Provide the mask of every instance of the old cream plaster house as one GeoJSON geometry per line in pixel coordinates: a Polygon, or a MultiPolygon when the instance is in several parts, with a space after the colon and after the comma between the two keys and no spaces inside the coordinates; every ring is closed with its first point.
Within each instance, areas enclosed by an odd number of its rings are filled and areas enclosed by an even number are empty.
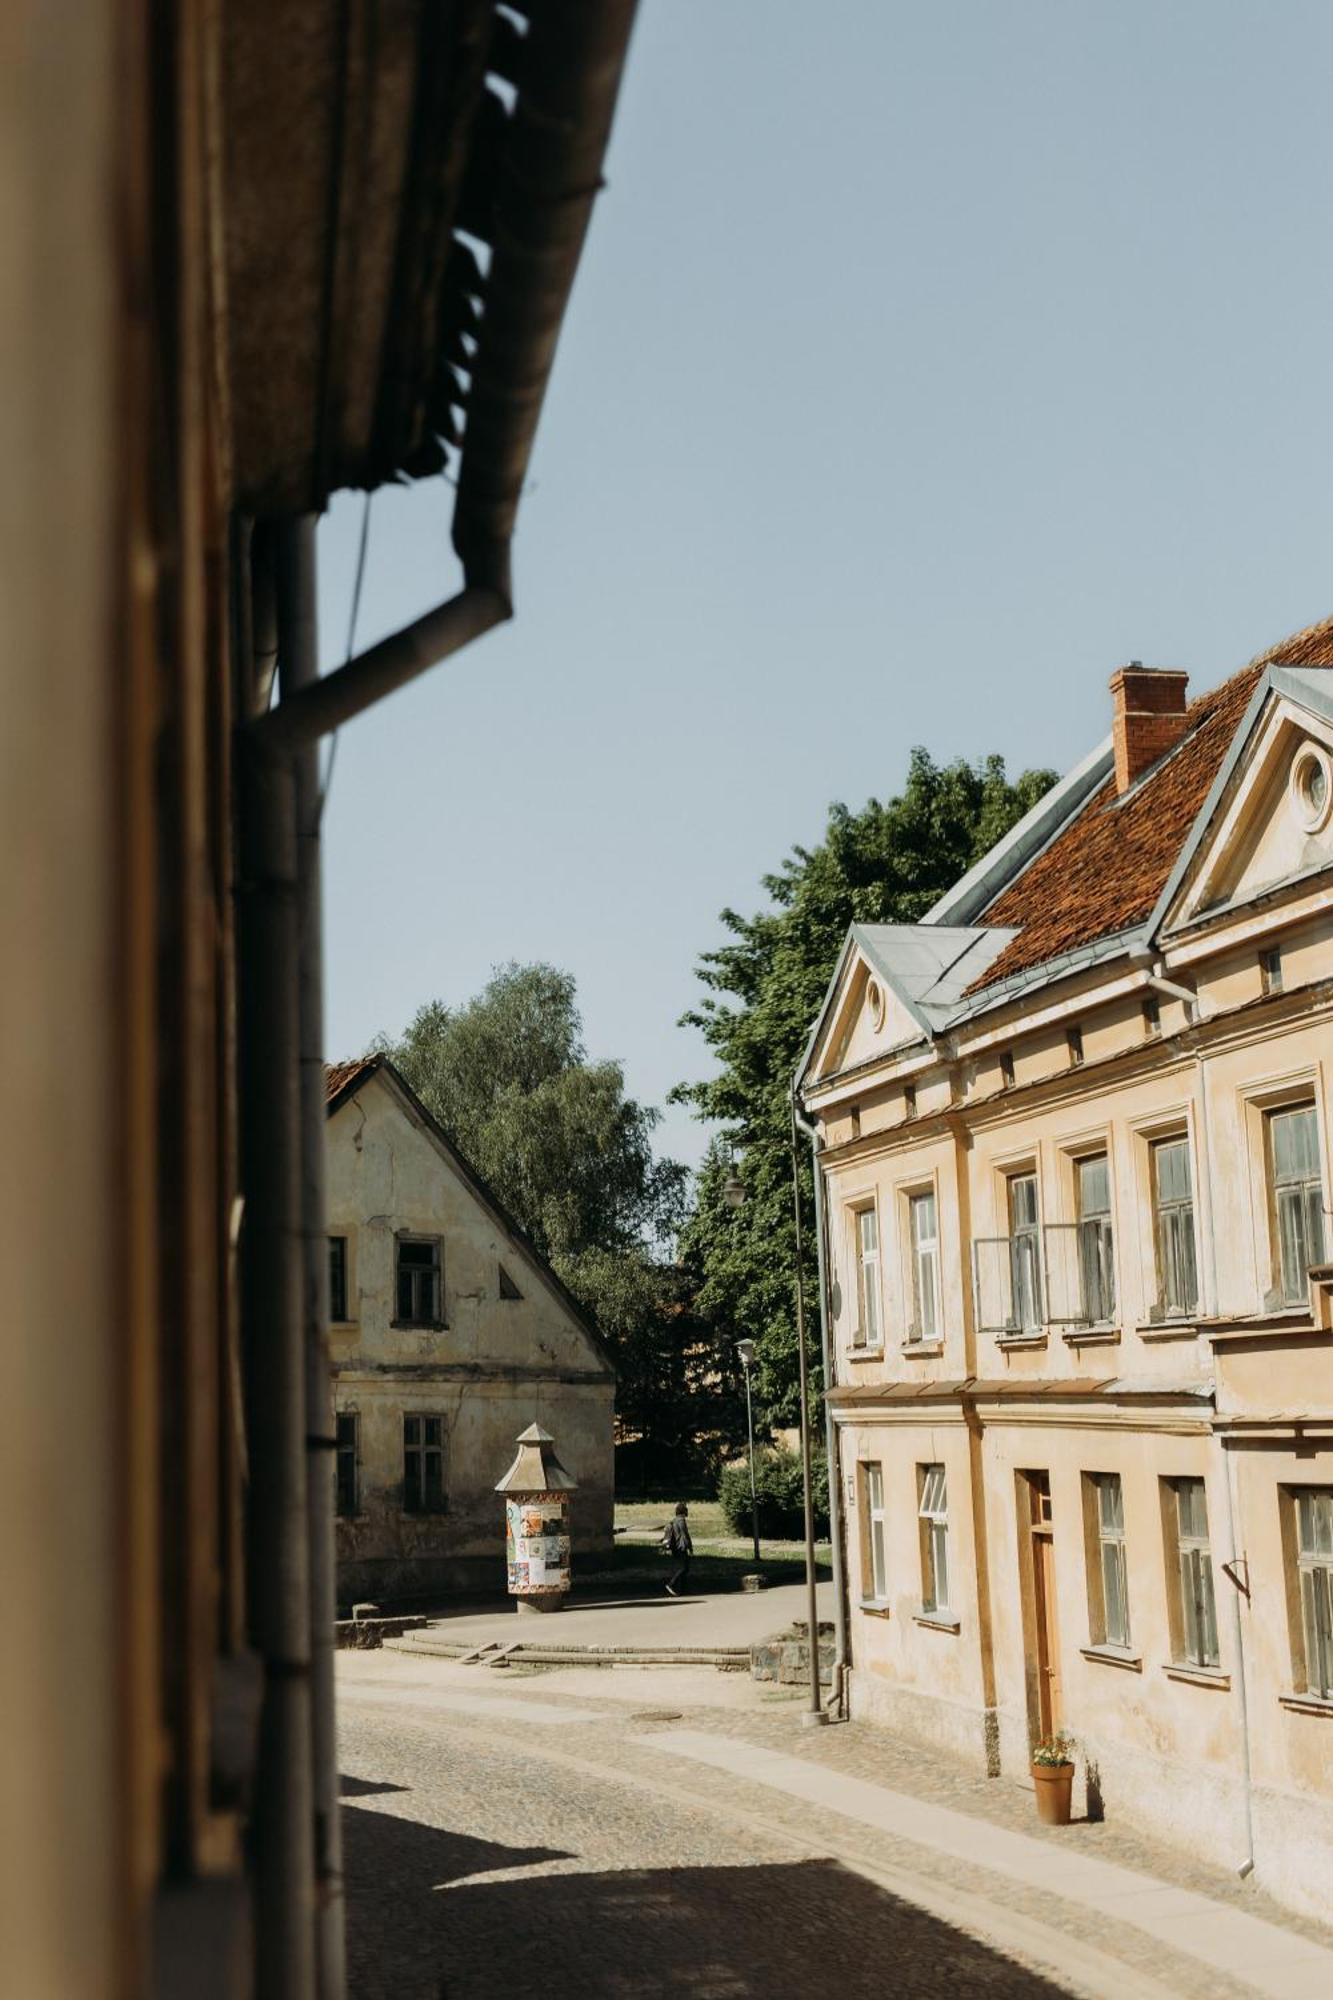
{"type": "Polygon", "coordinates": [[[612,1535],[614,1368],[562,1284],[394,1068],[380,1056],[330,1068],[327,1081],[331,1328],[337,1439],[336,1484],[339,1601],[403,1602],[462,1588],[505,1589],[504,1504],[494,1489],[514,1457],[514,1439],[535,1419],[553,1434],[563,1463],[579,1483],[571,1507],[574,1560],[609,1549],[612,1535]]]}
{"type": "Polygon", "coordinates": [[[1035,1738],[1072,1731],[1091,1811],[1129,1815],[1257,1878],[1291,1905],[1326,1916],[1333,1873],[1333,1366],[1329,1098],[1333,1064],[1333,621],[1297,636],[1189,705],[1184,674],[1127,667],[1112,678],[1113,734],[916,925],[853,928],[802,1065],[801,1096],[821,1140],[839,1484],[847,1519],[851,1710],[964,1752],[992,1772],[1024,1777],[1035,1738]]]}

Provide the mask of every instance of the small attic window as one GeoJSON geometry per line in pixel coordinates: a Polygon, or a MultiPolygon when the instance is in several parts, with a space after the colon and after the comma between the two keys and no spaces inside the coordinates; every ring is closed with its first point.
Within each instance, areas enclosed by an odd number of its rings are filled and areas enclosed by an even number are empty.
{"type": "Polygon", "coordinates": [[[1012,1088],[1015,1083],[1015,1076],[1014,1059],[1012,1051],[1005,1051],[1000,1054],[999,1065],[1002,1088],[1012,1088]]]}
{"type": "Polygon", "coordinates": [[[1327,754],[1317,746],[1307,743],[1298,751],[1291,768],[1290,795],[1297,818],[1306,832],[1316,832],[1324,826],[1333,807],[1333,774],[1327,754]]]}
{"type": "Polygon", "coordinates": [[[1067,1045],[1070,1067],[1078,1067],[1083,1064],[1084,1056],[1083,1033],[1080,1025],[1074,1024],[1067,1029],[1067,1045]]]}
{"type": "Polygon", "coordinates": [[[903,1096],[905,1120],[913,1120],[917,1114],[917,1092],[915,1083],[910,1081],[905,1083],[903,1096]]]}
{"type": "Polygon", "coordinates": [[[523,1295],[503,1264],[498,1266],[499,1274],[499,1295],[502,1300],[520,1301],[523,1295]]]}
{"type": "Polygon", "coordinates": [[[1264,994],[1277,994],[1283,991],[1283,968],[1281,948],[1269,948],[1260,952],[1261,989],[1264,994]]]}
{"type": "Polygon", "coordinates": [[[883,1027],[885,1018],[885,998],[883,989],[879,982],[872,978],[867,984],[866,1001],[873,1028],[877,1031],[883,1027]]]}

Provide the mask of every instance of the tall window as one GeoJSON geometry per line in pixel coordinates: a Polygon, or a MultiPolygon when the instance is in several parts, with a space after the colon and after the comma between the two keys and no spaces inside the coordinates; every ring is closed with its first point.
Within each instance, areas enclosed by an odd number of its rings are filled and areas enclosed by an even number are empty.
{"type": "Polygon", "coordinates": [[[396,1299],[396,1320],[399,1325],[437,1327],[442,1321],[440,1290],[440,1243],[438,1238],[406,1237],[397,1238],[396,1299]]]}
{"type": "Polygon", "coordinates": [[[949,1605],[949,1585],[947,1527],[947,1489],[945,1466],[937,1463],[918,1467],[920,1489],[919,1516],[921,1533],[922,1583],[923,1611],[933,1614],[947,1612],[949,1605]]]}
{"type": "Polygon", "coordinates": [[[1108,1155],[1101,1153],[1076,1161],[1080,1290],[1082,1317],[1092,1325],[1112,1320],[1115,1308],[1114,1266],[1108,1155]]]}
{"type": "Polygon", "coordinates": [[[869,1577],[863,1577],[863,1589],[867,1581],[870,1587],[865,1596],[878,1603],[887,1598],[885,1522],[883,1475],[882,1465],[868,1462],[862,1469],[862,1485],[865,1520],[865,1554],[869,1577]]]}
{"type": "Polygon", "coordinates": [[[1088,1517],[1088,1586],[1091,1635],[1094,1643],[1126,1648],[1130,1645],[1130,1630],[1122,1483],[1118,1474],[1085,1475],[1085,1506],[1088,1517]]]}
{"type": "Polygon", "coordinates": [[[1198,1295],[1192,1185],[1188,1141],[1183,1137],[1159,1140],[1151,1149],[1152,1186],[1159,1312],[1162,1317],[1188,1316],[1196,1310],[1198,1295]]]}
{"type": "Polygon", "coordinates": [[[912,1246],[914,1313],[908,1338],[919,1341],[935,1341],[940,1335],[940,1271],[936,1197],[933,1191],[913,1195],[909,1201],[912,1246]]]}
{"type": "Polygon", "coordinates": [[[404,1510],[410,1513],[437,1513],[445,1510],[443,1419],[438,1416],[404,1414],[404,1510]]]}
{"type": "Polygon", "coordinates": [[[1007,1184],[1012,1321],[1023,1332],[1035,1331],[1041,1324],[1040,1237],[1038,1215],[1037,1180],[1034,1173],[1011,1175],[1007,1184]]]}
{"type": "Polygon", "coordinates": [[[1326,1699],[1333,1698],[1333,1488],[1304,1488],[1295,1490],[1297,1553],[1304,1648],[1304,1672],[1306,1692],[1326,1699]]]}
{"type": "Polygon", "coordinates": [[[1182,1663],[1202,1668],[1216,1668],[1219,1663],[1213,1572],[1208,1527],[1204,1480],[1190,1477],[1168,1480],[1178,1578],[1179,1621],[1176,1654],[1182,1663]]]}
{"type": "Polygon", "coordinates": [[[875,1347],[880,1345],[879,1249],[876,1208],[872,1206],[855,1211],[858,1322],[855,1334],[856,1345],[875,1347]]]}
{"type": "Polygon", "coordinates": [[[339,1412],[336,1416],[336,1445],[335,1502],[337,1515],[344,1518],[355,1516],[358,1511],[358,1420],[356,1412],[339,1412]]]}
{"type": "Polygon", "coordinates": [[[1316,1117],[1313,1104],[1269,1113],[1268,1122],[1269,1167],[1275,1251],[1275,1289],[1282,1304],[1301,1304],[1307,1297],[1309,1269],[1324,1259],[1324,1216],[1316,1117]]]}
{"type": "Polygon", "coordinates": [[[347,1239],[345,1235],[334,1235],[329,1238],[329,1312],[331,1323],[345,1323],[348,1317],[347,1262],[347,1239]]]}

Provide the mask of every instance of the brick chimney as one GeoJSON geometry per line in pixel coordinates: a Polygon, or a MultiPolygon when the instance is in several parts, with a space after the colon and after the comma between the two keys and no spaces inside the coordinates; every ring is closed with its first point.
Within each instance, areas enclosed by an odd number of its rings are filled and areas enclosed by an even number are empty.
{"type": "Polygon", "coordinates": [[[1147,668],[1135,661],[1117,670],[1109,680],[1113,699],[1113,728],[1116,792],[1121,796],[1155,763],[1181,739],[1186,728],[1186,671],[1147,668]]]}

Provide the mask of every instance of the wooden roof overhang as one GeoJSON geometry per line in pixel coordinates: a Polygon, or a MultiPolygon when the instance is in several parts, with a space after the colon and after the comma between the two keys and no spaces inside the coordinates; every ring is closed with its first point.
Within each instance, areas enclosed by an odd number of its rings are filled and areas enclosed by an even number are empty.
{"type": "Polygon", "coordinates": [[[636,2],[632,0],[234,0],[220,13],[220,343],[234,506],[253,518],[320,512],[333,492],[453,471],[458,485],[452,537],[467,583],[509,596],[509,541],[557,340],[601,172],[636,2]]]}

